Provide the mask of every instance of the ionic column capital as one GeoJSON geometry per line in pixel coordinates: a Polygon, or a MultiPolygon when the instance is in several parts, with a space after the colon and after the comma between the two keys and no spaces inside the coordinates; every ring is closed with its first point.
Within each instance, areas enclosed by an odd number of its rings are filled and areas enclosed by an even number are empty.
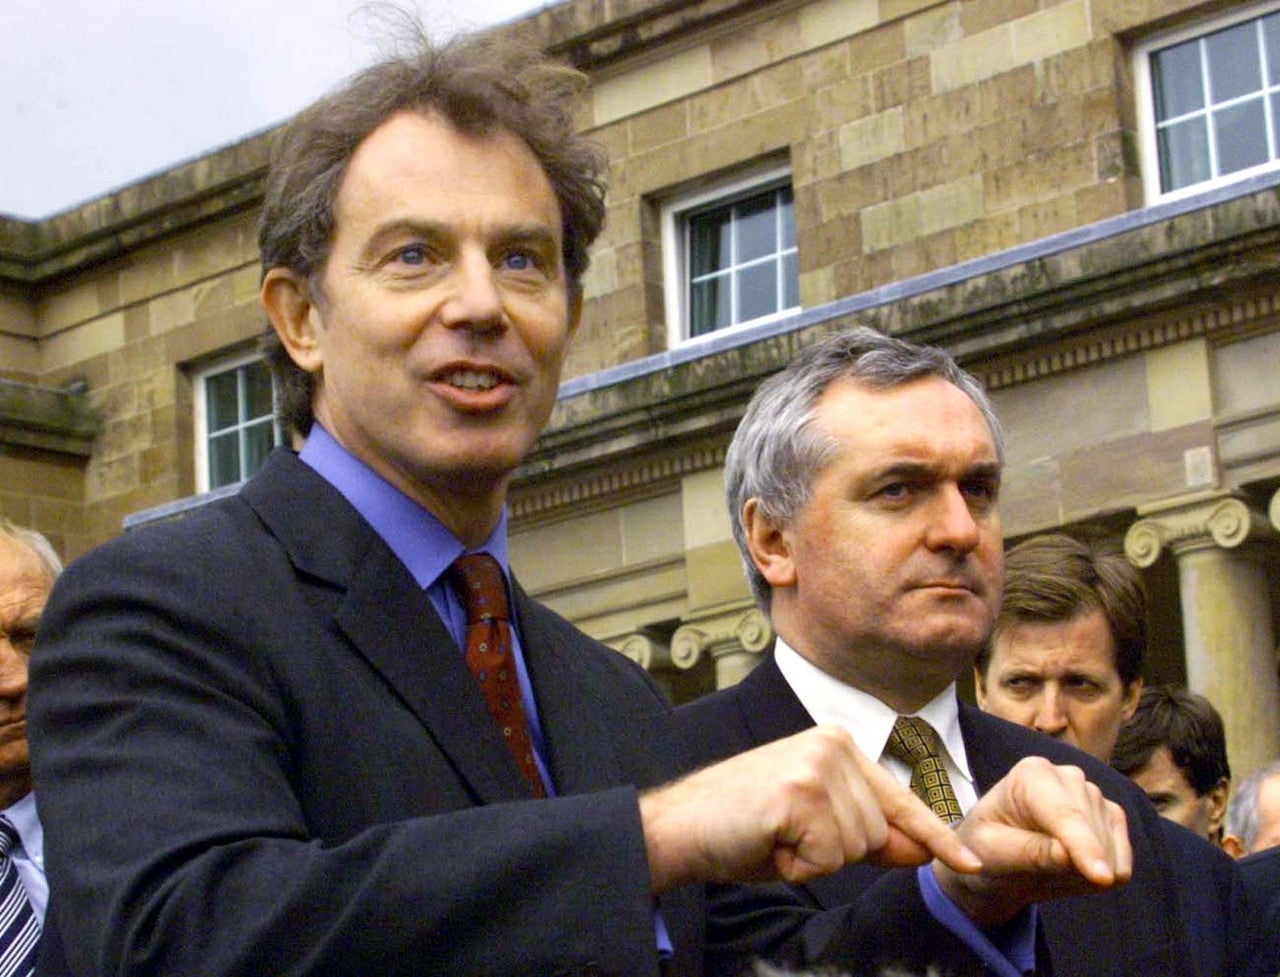
{"type": "Polygon", "coordinates": [[[655,639],[647,634],[637,632],[608,641],[610,646],[648,671],[670,665],[672,661],[671,649],[664,643],[655,639]]]}
{"type": "MultiPolygon", "coordinates": [[[[1149,507],[1139,511],[1143,517],[1133,524],[1126,533],[1124,547],[1127,557],[1139,567],[1151,566],[1167,546],[1175,555],[1195,549],[1209,548],[1234,549],[1251,539],[1276,539],[1277,533],[1267,518],[1238,497],[1226,495],[1199,496],[1184,502],[1149,507]]],[[[1278,503],[1273,498],[1273,520],[1278,503]]]]}
{"type": "Polygon", "coordinates": [[[755,654],[762,652],[773,638],[773,630],[766,616],[755,606],[736,605],[694,618],[675,630],[671,644],[671,660],[678,668],[687,669],[694,667],[704,654],[716,659],[724,655],[746,651],[755,654]]]}

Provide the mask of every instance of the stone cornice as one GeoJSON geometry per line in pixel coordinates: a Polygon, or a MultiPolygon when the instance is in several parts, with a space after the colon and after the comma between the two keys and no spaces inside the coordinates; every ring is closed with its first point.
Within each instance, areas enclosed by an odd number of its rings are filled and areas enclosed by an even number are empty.
{"type": "MultiPolygon", "coordinates": [[[[703,31],[758,12],[763,5],[752,0],[576,0],[549,7],[512,25],[550,53],[589,73],[598,73],[627,58],[655,48],[692,33],[703,31]]],[[[767,6],[774,13],[786,4],[774,2],[767,6]]]]}
{"type": "Polygon", "coordinates": [[[99,427],[98,421],[89,408],[85,391],[79,387],[52,389],[0,380],[0,451],[7,445],[85,458],[90,455],[99,427]]]}
{"type": "Polygon", "coordinates": [[[262,133],[62,213],[34,222],[0,216],[0,281],[35,287],[106,261],[193,226],[258,205],[262,196],[272,133],[262,133]]]}

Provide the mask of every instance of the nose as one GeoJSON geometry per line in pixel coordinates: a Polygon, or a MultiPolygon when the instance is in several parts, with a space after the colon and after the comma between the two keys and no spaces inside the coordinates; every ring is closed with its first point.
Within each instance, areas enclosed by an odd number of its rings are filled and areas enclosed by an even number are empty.
{"type": "Polygon", "coordinates": [[[948,549],[963,553],[971,552],[979,544],[979,529],[969,504],[959,486],[953,482],[939,486],[935,510],[931,515],[928,539],[930,547],[935,550],[948,549]]]}
{"type": "Polygon", "coordinates": [[[1046,685],[1041,692],[1034,721],[1034,728],[1038,731],[1051,736],[1058,737],[1067,729],[1067,717],[1058,691],[1052,685],[1046,685]]]}
{"type": "Polygon", "coordinates": [[[447,326],[485,332],[500,328],[503,320],[503,306],[494,268],[486,255],[478,249],[474,251],[465,251],[459,255],[449,281],[450,291],[440,309],[440,315],[447,326]]]}

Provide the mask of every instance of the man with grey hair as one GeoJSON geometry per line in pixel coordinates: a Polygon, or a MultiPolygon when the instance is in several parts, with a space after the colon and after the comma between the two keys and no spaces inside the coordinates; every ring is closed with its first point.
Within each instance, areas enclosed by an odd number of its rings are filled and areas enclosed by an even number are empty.
{"type": "Polygon", "coordinates": [[[1227,810],[1223,848],[1237,858],[1256,853],[1280,845],[1280,759],[1251,772],[1238,786],[1227,810]]]}
{"type": "Polygon", "coordinates": [[[63,566],[50,542],[39,532],[0,517],[0,966],[3,973],[28,974],[35,963],[48,901],[48,887],[45,875],[43,834],[32,786],[25,712],[30,658],[35,636],[50,591],[63,566]]]}
{"type": "Polygon", "coordinates": [[[777,632],[776,648],[741,683],[678,709],[683,734],[696,762],[713,762],[822,723],[844,726],[861,749],[930,803],[984,862],[983,872],[963,876],[936,862],[914,872],[915,890],[905,890],[900,877],[914,870],[851,866],[811,884],[723,885],[711,890],[714,971],[733,974],[738,959],[771,928],[775,958],[792,965],[842,964],[842,927],[830,923],[826,944],[800,928],[817,911],[855,920],[880,911],[947,930],[922,952],[903,944],[882,944],[856,958],[859,969],[900,964],[917,970],[1068,975],[1230,973],[1235,965],[1191,945],[1176,889],[1182,867],[1163,845],[1161,820],[1127,779],[1079,750],[958,703],[955,682],[990,635],[1000,603],[1003,556],[999,499],[1004,453],[1000,426],[981,386],[942,351],[855,329],[810,346],[756,391],[726,455],[725,482],[730,515],[751,586],[777,632]],[[1055,857],[1031,869],[991,850],[987,833],[993,814],[1009,829],[1037,826],[1040,783],[1067,783],[1083,797],[1103,798],[1120,846],[1132,845],[1132,876],[1093,872],[1093,866],[1055,857]],[[1043,778],[1026,792],[1028,770],[1043,778]]]}

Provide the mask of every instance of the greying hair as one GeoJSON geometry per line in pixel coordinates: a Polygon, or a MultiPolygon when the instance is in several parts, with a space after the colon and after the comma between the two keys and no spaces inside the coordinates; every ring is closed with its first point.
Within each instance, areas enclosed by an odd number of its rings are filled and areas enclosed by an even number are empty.
{"type": "Polygon", "coordinates": [[[1229,804],[1224,826],[1225,833],[1239,838],[1246,854],[1253,852],[1259,831],[1258,800],[1258,793],[1263,782],[1274,777],[1280,777],[1280,759],[1254,771],[1239,784],[1229,804]]]}
{"type": "Polygon", "coordinates": [[[889,337],[867,327],[857,327],[825,339],[801,351],[788,366],[759,385],[728,448],[725,463],[725,493],[734,534],[753,595],[760,607],[768,612],[771,601],[770,587],[751,559],[742,518],[746,502],[755,499],[762,515],[776,524],[787,524],[808,501],[814,477],[839,451],[842,446],[813,423],[818,400],[835,381],[849,380],[874,390],[886,390],[926,377],[937,377],[954,385],[970,398],[986,419],[1000,463],[1004,461],[1003,433],[989,400],[979,381],[958,366],[946,351],[889,337]]]}
{"type": "Polygon", "coordinates": [[[4,517],[0,517],[0,533],[30,548],[39,558],[48,572],[51,580],[56,581],[63,569],[63,564],[56,551],[45,536],[36,530],[19,525],[4,517]]]}
{"type": "MultiPolygon", "coordinates": [[[[259,244],[263,273],[275,267],[287,268],[307,284],[312,301],[323,301],[319,286],[335,228],[335,202],[348,165],[357,148],[375,129],[400,112],[437,113],[465,135],[485,135],[506,130],[523,141],[537,158],[559,202],[563,236],[562,255],[569,295],[577,297],[589,261],[588,248],[603,226],[606,161],[601,150],[578,133],[574,116],[588,81],[584,74],[548,59],[538,49],[496,33],[464,35],[436,47],[415,27],[414,52],[372,65],[298,115],[285,127],[274,150],[259,227],[259,244]]],[[[285,429],[305,436],[312,422],[313,377],[293,363],[274,331],[268,329],[261,341],[276,380],[279,410],[285,429]]]]}
{"type": "Polygon", "coordinates": [[[1008,551],[1005,560],[1005,578],[1002,603],[990,642],[980,651],[975,664],[985,681],[994,637],[1017,622],[1060,623],[1092,610],[1100,610],[1107,621],[1115,649],[1115,670],[1126,688],[1142,676],[1147,640],[1146,624],[1147,592],[1139,570],[1121,552],[1057,532],[1029,538],[1008,551]]]}

